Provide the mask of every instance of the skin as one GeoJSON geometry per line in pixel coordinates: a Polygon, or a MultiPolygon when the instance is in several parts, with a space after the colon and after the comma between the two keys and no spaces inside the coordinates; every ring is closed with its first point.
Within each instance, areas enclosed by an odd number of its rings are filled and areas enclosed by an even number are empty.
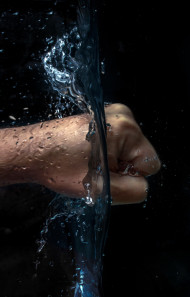
{"type": "MultiPolygon", "coordinates": [[[[90,143],[86,140],[90,119],[89,114],[81,114],[83,115],[72,116],[62,119],[49,121],[28,126],[0,129],[0,149],[1,153],[0,158],[0,186],[10,185],[11,184],[31,182],[41,184],[54,191],[60,193],[73,197],[86,197],[87,193],[83,185],[83,181],[88,171],[88,165],[91,149],[90,143]]],[[[148,185],[145,177],[157,173],[160,168],[161,164],[154,148],[146,138],[137,124],[131,111],[128,107],[122,104],[111,104],[105,108],[106,122],[111,125],[107,132],[107,143],[108,161],[110,173],[111,193],[114,204],[136,203],[141,202],[146,198],[147,194],[148,185]]]]}

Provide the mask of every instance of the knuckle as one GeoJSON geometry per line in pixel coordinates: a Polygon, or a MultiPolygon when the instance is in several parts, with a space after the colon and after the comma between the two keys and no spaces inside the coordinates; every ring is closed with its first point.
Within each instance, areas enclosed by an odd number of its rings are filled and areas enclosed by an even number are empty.
{"type": "Polygon", "coordinates": [[[115,111],[119,113],[129,115],[127,116],[132,116],[133,114],[131,110],[128,106],[121,103],[117,103],[116,106],[116,110],[115,111]]]}
{"type": "Polygon", "coordinates": [[[139,126],[138,125],[133,119],[125,117],[126,116],[121,116],[119,119],[118,124],[120,128],[128,130],[132,130],[138,132],[140,132],[139,126]]]}
{"type": "Polygon", "coordinates": [[[112,104],[107,106],[106,108],[106,112],[108,112],[109,114],[109,112],[113,113],[124,114],[132,116],[133,114],[131,110],[127,105],[120,103],[114,103],[112,104]]]}

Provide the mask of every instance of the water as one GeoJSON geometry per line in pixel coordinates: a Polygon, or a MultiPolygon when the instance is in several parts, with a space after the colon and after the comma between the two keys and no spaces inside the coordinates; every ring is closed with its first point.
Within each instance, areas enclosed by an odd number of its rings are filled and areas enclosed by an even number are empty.
{"type": "Polygon", "coordinates": [[[79,1],[77,8],[77,21],[73,26],[69,27],[69,31],[63,32],[63,36],[57,39],[54,44],[54,37],[46,38],[48,45],[52,43],[52,47],[42,57],[42,61],[49,81],[53,89],[57,93],[56,111],[58,117],[64,117],[64,111],[69,108],[71,114],[73,105],[77,106],[79,112],[88,112],[91,116],[91,121],[89,125],[89,131],[86,137],[91,144],[91,158],[88,173],[85,179],[86,196],[81,199],[72,199],[61,195],[57,195],[50,205],[50,214],[41,233],[41,238],[38,243],[39,262],[45,258],[50,267],[59,270],[59,264],[63,269],[56,274],[58,280],[56,290],[61,296],[90,297],[96,297],[101,296],[102,256],[106,236],[109,218],[110,199],[109,186],[109,178],[106,153],[104,107],[100,82],[99,66],[104,71],[104,65],[99,65],[98,50],[98,40],[96,24],[96,11],[91,2],[79,1]],[[101,189],[97,189],[97,183],[98,178],[102,178],[101,189]]]}
{"type": "Polygon", "coordinates": [[[97,12],[93,1],[71,1],[58,1],[52,4],[48,1],[40,4],[34,1],[17,8],[15,3],[4,3],[5,8],[0,10],[1,15],[0,22],[1,29],[0,50],[0,58],[2,64],[0,86],[1,105],[0,118],[1,125],[10,127],[23,125],[76,114],[89,113],[91,117],[89,128],[86,138],[91,144],[91,154],[88,171],[84,181],[86,195],[81,199],[73,199],[57,194],[49,206],[49,215],[45,221],[38,240],[38,250],[34,266],[36,270],[35,277],[39,285],[37,296],[81,296],[86,297],[101,296],[102,255],[105,242],[109,219],[110,200],[109,185],[109,175],[106,154],[106,143],[105,139],[106,129],[104,110],[100,78],[100,72],[105,73],[104,63],[100,64],[98,51],[97,12]],[[97,180],[101,180],[100,186],[97,190],[97,180]]]}

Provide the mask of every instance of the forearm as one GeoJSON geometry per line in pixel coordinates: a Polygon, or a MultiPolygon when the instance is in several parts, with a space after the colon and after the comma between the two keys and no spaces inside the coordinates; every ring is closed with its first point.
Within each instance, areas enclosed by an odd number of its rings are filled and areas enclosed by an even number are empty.
{"type": "MultiPolygon", "coordinates": [[[[45,175],[46,169],[52,166],[62,167],[62,175],[67,175],[70,165],[72,154],[76,155],[75,144],[80,141],[81,137],[85,140],[85,136],[88,130],[89,116],[87,115],[81,115],[79,116],[75,116],[62,119],[54,120],[21,127],[1,129],[0,132],[0,186],[17,183],[36,182],[38,183],[39,179],[39,175],[45,175]],[[53,153],[52,160],[55,159],[57,153],[57,160],[55,160],[55,165],[51,160],[51,156],[53,153]],[[83,127],[80,132],[80,127],[83,127]]],[[[82,147],[85,143],[81,143],[82,147]]]]}
{"type": "Polygon", "coordinates": [[[37,145],[36,133],[40,128],[40,124],[35,124],[35,125],[19,127],[0,129],[0,140],[1,138],[0,147],[0,186],[11,184],[24,182],[28,182],[31,178],[32,172],[35,164],[32,149],[34,149],[33,140],[35,137],[37,145]]]}

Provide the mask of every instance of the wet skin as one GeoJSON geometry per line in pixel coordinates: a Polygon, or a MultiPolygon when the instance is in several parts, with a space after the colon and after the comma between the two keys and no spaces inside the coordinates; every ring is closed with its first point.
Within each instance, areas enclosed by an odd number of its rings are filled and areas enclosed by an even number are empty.
{"type": "MultiPolygon", "coordinates": [[[[45,186],[53,191],[67,195],[71,197],[85,197],[87,193],[83,185],[83,181],[88,171],[88,165],[91,149],[90,143],[86,139],[86,135],[89,127],[90,117],[87,113],[62,119],[49,121],[21,127],[1,129],[0,134],[1,143],[0,144],[0,186],[18,183],[34,182],[45,186]]],[[[118,204],[135,203],[143,201],[147,195],[148,184],[145,177],[157,173],[160,168],[160,161],[154,148],[143,134],[140,128],[136,122],[130,109],[126,106],[122,104],[111,104],[105,108],[106,122],[112,126],[108,127],[107,136],[107,143],[108,161],[110,173],[111,193],[114,204],[118,204]]]]}

